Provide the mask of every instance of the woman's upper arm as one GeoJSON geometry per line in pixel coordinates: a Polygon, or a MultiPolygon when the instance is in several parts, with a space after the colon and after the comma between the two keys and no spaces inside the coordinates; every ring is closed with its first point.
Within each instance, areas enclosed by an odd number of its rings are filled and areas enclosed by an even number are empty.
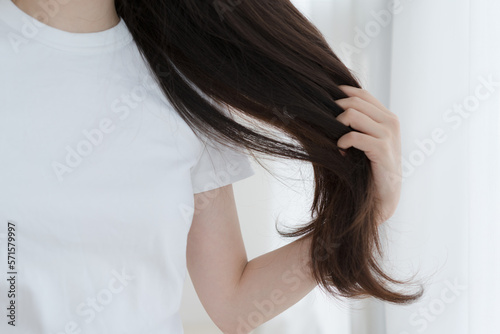
{"type": "Polygon", "coordinates": [[[197,294],[203,306],[216,325],[224,322],[224,316],[231,307],[231,302],[235,289],[248,260],[241,233],[234,196],[232,184],[195,194],[195,210],[191,227],[188,235],[186,256],[187,260],[187,268],[197,294]]]}

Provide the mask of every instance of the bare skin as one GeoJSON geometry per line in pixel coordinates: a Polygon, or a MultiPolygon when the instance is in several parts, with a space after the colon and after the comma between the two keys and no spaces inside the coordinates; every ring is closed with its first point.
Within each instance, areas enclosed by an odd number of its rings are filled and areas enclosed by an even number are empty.
{"type": "Polygon", "coordinates": [[[195,195],[195,214],[188,237],[187,254],[187,267],[195,289],[205,309],[213,321],[224,333],[235,334],[243,334],[276,316],[296,303],[309,293],[316,285],[311,276],[308,262],[310,239],[299,239],[273,251],[248,261],[242,237],[231,184],[226,186],[195,195]]]}
{"type": "MultiPolygon", "coordinates": [[[[199,298],[214,323],[226,334],[244,334],[273,318],[299,301],[317,285],[310,274],[309,257],[310,238],[301,238],[273,251],[248,261],[240,229],[232,185],[193,195],[195,202],[195,212],[189,233],[186,253],[188,270],[199,298]]],[[[401,184],[401,143],[398,118],[365,90],[347,86],[340,86],[350,98],[335,101],[346,111],[336,119],[360,132],[350,132],[339,139],[338,146],[344,149],[355,147],[365,152],[371,161],[385,220],[392,216],[399,200],[401,184]]],[[[44,15],[50,19],[42,22],[60,30],[83,33],[96,32],[108,29],[116,25],[119,20],[113,0],[67,0],[52,11],[52,16],[44,15]]],[[[13,0],[15,4],[28,14],[38,19],[37,15],[44,10],[40,3],[47,3],[47,0],[13,0]]]]}
{"type": "Polygon", "coordinates": [[[114,4],[114,0],[62,0],[58,1],[38,0],[12,0],[13,3],[27,14],[44,23],[57,29],[69,32],[80,33],[88,33],[106,30],[118,24],[119,20],[114,4]]]}

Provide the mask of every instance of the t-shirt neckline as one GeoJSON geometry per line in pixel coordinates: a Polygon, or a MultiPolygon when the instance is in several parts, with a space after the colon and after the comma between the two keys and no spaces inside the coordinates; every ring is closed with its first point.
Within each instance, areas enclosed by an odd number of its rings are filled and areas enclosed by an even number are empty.
{"type": "Polygon", "coordinates": [[[13,30],[12,32],[27,40],[35,40],[58,49],[75,52],[90,53],[97,53],[115,50],[129,43],[133,38],[121,16],[118,24],[106,30],[88,33],[77,33],[61,30],[50,26],[40,21],[29,15],[18,7],[10,0],[0,0],[0,19],[9,25],[13,30]]]}

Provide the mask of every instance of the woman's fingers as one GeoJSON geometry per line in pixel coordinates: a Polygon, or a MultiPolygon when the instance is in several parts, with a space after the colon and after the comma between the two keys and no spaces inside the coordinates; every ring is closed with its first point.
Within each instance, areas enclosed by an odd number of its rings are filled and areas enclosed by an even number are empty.
{"type": "Polygon", "coordinates": [[[378,123],[386,123],[390,116],[379,108],[371,103],[356,96],[335,100],[335,103],[339,105],[342,109],[347,110],[348,108],[352,108],[357,110],[363,113],[378,123]]]}
{"type": "Polygon", "coordinates": [[[345,125],[351,127],[356,130],[372,136],[376,138],[384,138],[389,135],[388,131],[383,126],[381,123],[378,123],[364,113],[361,112],[356,109],[352,108],[347,108],[344,112],[339,115],[336,119],[345,125]]]}
{"type": "MultiPolygon", "coordinates": [[[[345,111],[336,118],[343,124],[349,126],[356,131],[350,132],[339,138],[337,145],[344,150],[350,147],[354,147],[364,151],[367,156],[374,162],[384,160],[383,156],[388,154],[393,147],[397,147],[400,132],[398,119],[396,115],[389,111],[377,100],[369,93],[361,89],[349,86],[340,86],[350,97],[341,99],[334,101],[345,111]]],[[[345,152],[340,152],[345,156],[345,152]]]]}
{"type": "Polygon", "coordinates": [[[394,115],[390,110],[386,108],[383,104],[374,97],[367,91],[363,89],[347,85],[339,85],[338,87],[347,95],[351,97],[357,97],[374,105],[379,109],[386,114],[390,115],[394,115]]]}
{"type": "Polygon", "coordinates": [[[351,95],[347,98],[340,99],[335,101],[344,111],[336,118],[340,121],[356,130],[373,136],[381,139],[390,140],[398,136],[400,131],[399,127],[400,125],[397,116],[386,108],[367,91],[354,87],[341,85],[342,90],[351,95]]]}
{"type": "Polygon", "coordinates": [[[366,134],[360,132],[352,131],[342,136],[338,141],[337,145],[344,150],[348,149],[350,147],[354,147],[364,152],[369,159],[374,162],[377,162],[380,155],[386,147],[383,141],[366,134]]]}
{"type": "Polygon", "coordinates": [[[390,217],[394,212],[399,200],[401,185],[401,147],[399,119],[366,91],[351,86],[341,86],[341,89],[350,97],[334,101],[345,111],[336,118],[343,123],[357,131],[350,131],[338,139],[337,144],[341,154],[346,155],[343,151],[350,147],[354,147],[364,152],[371,162],[373,177],[378,190],[378,197],[381,203],[382,221],[390,217]]]}

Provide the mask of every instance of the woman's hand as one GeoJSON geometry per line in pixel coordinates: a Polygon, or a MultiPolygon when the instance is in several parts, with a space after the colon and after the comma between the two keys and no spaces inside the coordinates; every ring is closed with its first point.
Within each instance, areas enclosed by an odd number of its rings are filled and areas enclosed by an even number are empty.
{"type": "MultiPolygon", "coordinates": [[[[338,141],[338,146],[345,150],[350,147],[354,147],[364,152],[371,162],[374,177],[378,192],[378,196],[382,204],[383,222],[390,218],[396,210],[400,197],[402,181],[401,141],[399,120],[396,115],[386,108],[366,90],[346,85],[338,86],[348,97],[334,101],[345,111],[336,118],[342,123],[355,129],[341,137],[338,141]]],[[[341,151],[342,155],[346,154],[341,151]]]]}

